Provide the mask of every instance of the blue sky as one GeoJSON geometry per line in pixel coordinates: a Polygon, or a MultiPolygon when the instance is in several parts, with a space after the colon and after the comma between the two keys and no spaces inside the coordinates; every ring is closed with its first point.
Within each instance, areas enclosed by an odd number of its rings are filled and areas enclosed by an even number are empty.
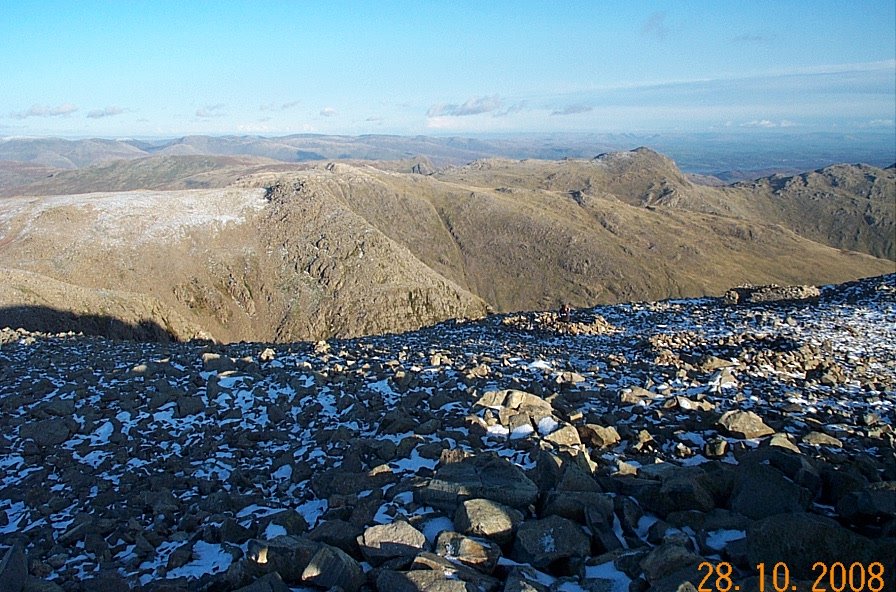
{"type": "Polygon", "coordinates": [[[108,137],[235,133],[273,135],[307,132],[328,133],[459,134],[538,132],[874,131],[894,133],[896,113],[896,4],[893,0],[611,1],[368,2],[228,1],[59,1],[6,0],[0,6],[0,135],[104,136],[108,137]]]}

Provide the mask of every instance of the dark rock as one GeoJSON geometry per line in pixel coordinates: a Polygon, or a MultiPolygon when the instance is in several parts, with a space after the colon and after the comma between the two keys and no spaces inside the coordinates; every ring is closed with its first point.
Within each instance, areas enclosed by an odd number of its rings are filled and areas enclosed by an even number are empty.
{"type": "Polygon", "coordinates": [[[511,541],[516,530],[523,520],[523,514],[517,510],[491,500],[483,499],[471,499],[461,503],[454,516],[454,526],[461,533],[484,537],[503,545],[511,541]]]}
{"type": "Polygon", "coordinates": [[[0,584],[2,584],[4,591],[15,592],[21,592],[27,580],[28,573],[25,556],[20,546],[15,545],[6,550],[0,562],[0,584]]]}
{"type": "Polygon", "coordinates": [[[84,580],[81,584],[81,589],[85,592],[93,592],[97,591],[108,592],[128,592],[131,588],[126,581],[120,575],[113,573],[102,573],[104,574],[84,580]]]}
{"type": "Polygon", "coordinates": [[[767,566],[779,561],[786,561],[793,578],[813,580],[818,576],[817,569],[813,572],[812,565],[819,561],[831,566],[835,561],[849,565],[854,562],[867,563],[881,559],[876,553],[875,545],[868,539],[852,532],[831,519],[813,514],[796,512],[768,517],[753,523],[747,530],[748,559],[752,566],[764,561],[767,566]]]}
{"type": "Polygon", "coordinates": [[[265,575],[257,579],[252,583],[236,590],[233,592],[288,592],[291,590],[276,571],[265,575]]]}
{"type": "Polygon", "coordinates": [[[837,510],[845,520],[866,523],[871,523],[896,518],[896,482],[892,481],[871,483],[864,489],[848,493],[842,497],[837,504],[837,510]]]}
{"type": "Polygon", "coordinates": [[[57,446],[67,440],[71,435],[68,423],[64,418],[57,417],[47,419],[23,424],[20,429],[20,436],[24,439],[30,438],[37,444],[44,447],[57,446]]]}
{"type": "Polygon", "coordinates": [[[358,546],[357,539],[364,531],[363,527],[338,519],[331,519],[323,522],[309,532],[307,538],[311,540],[328,544],[339,548],[353,556],[360,556],[360,549],[358,546]]]}
{"type": "Polygon", "coordinates": [[[523,563],[528,563],[539,569],[546,568],[556,561],[573,557],[582,558],[588,555],[590,551],[590,540],[579,525],[567,519],[557,516],[551,516],[543,519],[526,521],[519,527],[513,549],[514,558],[523,563]]]}
{"type": "Polygon", "coordinates": [[[415,496],[421,502],[443,510],[453,511],[463,501],[476,498],[486,498],[515,508],[525,508],[534,502],[538,494],[538,488],[518,467],[505,459],[486,455],[480,455],[442,466],[428,484],[416,491],[415,496]]]}
{"type": "Polygon", "coordinates": [[[302,581],[324,588],[338,587],[347,592],[356,592],[365,581],[365,576],[360,564],[339,548],[323,545],[312,558],[302,574],[302,581]]]}
{"type": "Polygon", "coordinates": [[[765,464],[747,464],[741,466],[737,472],[730,507],[734,511],[755,520],[779,514],[805,511],[811,501],[811,493],[789,480],[777,470],[765,464]]]}

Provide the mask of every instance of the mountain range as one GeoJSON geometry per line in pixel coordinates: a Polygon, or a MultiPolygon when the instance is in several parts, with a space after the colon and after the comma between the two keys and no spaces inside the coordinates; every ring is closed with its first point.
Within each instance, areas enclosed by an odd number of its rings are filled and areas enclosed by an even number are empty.
{"type": "MultiPolygon", "coordinates": [[[[795,175],[779,175],[723,186],[703,185],[681,171],[674,161],[648,148],[604,153],[588,159],[476,159],[461,165],[440,165],[431,158],[403,154],[399,160],[286,163],[259,154],[216,156],[186,154],[193,141],[155,146],[117,142],[115,148],[132,155],[153,148],[157,154],[59,170],[21,184],[26,174],[18,169],[17,186],[6,183],[0,203],[0,265],[7,279],[0,287],[0,324],[24,324],[40,330],[72,329],[107,334],[100,319],[116,320],[116,336],[141,335],[157,338],[276,341],[283,342],[409,330],[446,319],[522,310],[720,294],[741,283],[830,283],[893,272],[896,170],[865,165],[838,165],[795,175]]],[[[83,143],[81,155],[109,148],[106,140],[83,143]]],[[[457,154],[477,149],[473,140],[454,144],[457,154]]]]}

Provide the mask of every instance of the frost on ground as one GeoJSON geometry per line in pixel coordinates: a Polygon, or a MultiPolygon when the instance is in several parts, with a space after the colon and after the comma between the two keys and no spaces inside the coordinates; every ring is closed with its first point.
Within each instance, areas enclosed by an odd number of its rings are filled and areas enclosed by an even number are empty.
{"type": "Polygon", "coordinates": [[[423,589],[437,581],[459,582],[466,590],[629,590],[700,582],[699,562],[731,561],[741,587],[760,561],[787,561],[794,578],[810,578],[812,564],[826,557],[868,563],[896,556],[894,421],[896,417],[896,275],[825,288],[819,301],[732,307],[713,299],[637,303],[573,312],[573,321],[591,323],[599,316],[618,330],[584,335],[506,329],[499,316],[476,322],[451,322],[408,334],[309,344],[159,345],[3,330],[0,341],[0,553],[25,557],[31,578],[68,590],[111,588],[110,581],[144,590],[235,590],[264,578],[281,578],[295,589],[423,589]],[[794,544],[780,557],[782,536],[794,544]]]}

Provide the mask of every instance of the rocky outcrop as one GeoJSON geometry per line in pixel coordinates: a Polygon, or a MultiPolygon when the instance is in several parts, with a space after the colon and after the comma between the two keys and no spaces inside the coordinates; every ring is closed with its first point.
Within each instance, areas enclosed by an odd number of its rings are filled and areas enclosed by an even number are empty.
{"type": "Polygon", "coordinates": [[[741,305],[776,302],[801,301],[816,301],[820,295],[820,289],[815,286],[782,286],[773,284],[760,286],[752,285],[738,286],[727,291],[724,296],[726,303],[734,305],[741,305]]]}

